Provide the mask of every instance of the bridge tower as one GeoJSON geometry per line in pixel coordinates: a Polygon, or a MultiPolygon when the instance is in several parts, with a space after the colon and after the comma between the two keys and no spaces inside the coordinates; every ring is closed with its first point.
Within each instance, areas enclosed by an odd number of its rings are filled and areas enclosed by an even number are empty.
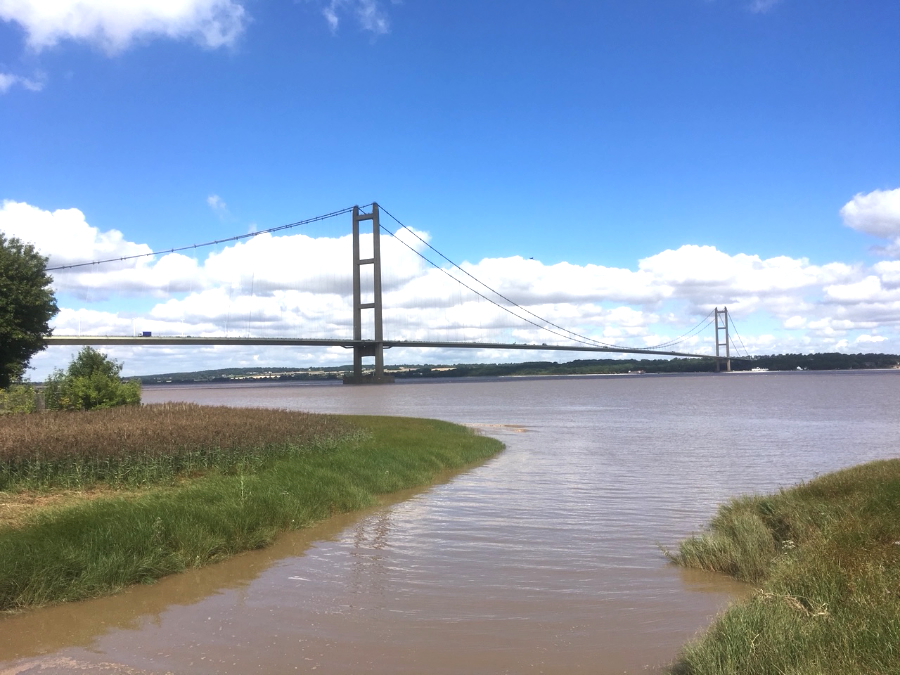
{"type": "Polygon", "coordinates": [[[377,203],[373,203],[371,214],[361,213],[358,206],[353,206],[353,338],[354,342],[353,351],[353,376],[344,378],[344,384],[381,384],[393,382],[395,377],[384,374],[382,300],[379,208],[377,203]],[[373,247],[371,258],[361,258],[360,235],[360,223],[367,220],[372,221],[373,247]],[[362,310],[372,310],[374,314],[374,334],[373,339],[362,340],[362,310]],[[373,294],[372,302],[363,303],[361,285],[363,268],[368,271],[371,265],[373,294]],[[363,377],[362,362],[363,357],[375,357],[375,370],[372,375],[363,377]]]}
{"type": "Polygon", "coordinates": [[[716,358],[717,356],[716,367],[716,372],[719,372],[721,367],[721,359],[720,348],[724,346],[724,354],[726,369],[727,372],[731,372],[728,324],[729,324],[727,306],[720,311],[717,306],[715,310],[716,358]],[[724,343],[720,337],[720,333],[724,330],[724,343]]]}

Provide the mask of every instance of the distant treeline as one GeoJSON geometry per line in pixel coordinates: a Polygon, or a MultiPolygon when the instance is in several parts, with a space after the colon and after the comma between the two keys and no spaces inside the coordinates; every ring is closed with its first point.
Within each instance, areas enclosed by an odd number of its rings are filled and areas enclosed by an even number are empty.
{"type": "Polygon", "coordinates": [[[324,367],[308,368],[286,367],[227,368],[199,371],[171,373],[139,376],[141,383],[147,384],[201,382],[223,382],[263,380],[299,380],[322,379],[339,379],[345,371],[352,371],[352,366],[341,366],[339,367],[324,367]]]}
{"type": "MultiPolygon", "coordinates": [[[[603,374],[716,372],[716,360],[711,358],[674,358],[669,360],[655,359],[584,359],[565,363],[549,362],[529,362],[513,364],[469,364],[453,366],[423,366],[404,372],[395,373],[395,377],[477,377],[603,374]]],[[[748,371],[753,369],[782,370],[838,370],[892,368],[900,366],[900,355],[827,353],[823,354],[785,354],[755,357],[747,360],[732,360],[732,371],[748,371]]]]}
{"type": "MultiPolygon", "coordinates": [[[[711,358],[675,358],[671,359],[581,359],[563,363],[545,361],[505,364],[411,365],[389,367],[390,372],[397,378],[442,378],[602,374],[715,372],[717,363],[711,358]]],[[[821,354],[782,354],[732,360],[732,370],[739,371],[762,369],[773,371],[881,369],[900,367],[900,355],[825,353],[821,354]]],[[[205,382],[320,380],[339,379],[352,370],[352,365],[310,368],[234,368],[144,376],[140,378],[143,384],[205,382]]]]}

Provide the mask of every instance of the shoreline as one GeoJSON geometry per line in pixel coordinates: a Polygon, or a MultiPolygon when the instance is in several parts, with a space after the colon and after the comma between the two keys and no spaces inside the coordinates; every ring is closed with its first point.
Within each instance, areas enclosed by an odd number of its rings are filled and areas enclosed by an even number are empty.
{"type": "Polygon", "coordinates": [[[342,440],[326,448],[275,459],[258,470],[228,474],[216,471],[172,485],[110,491],[92,500],[37,508],[18,525],[0,525],[0,612],[19,611],[51,604],[113,594],[132,584],[150,583],[167,575],[221,561],[239,552],[267,547],[281,532],[303,529],[337,513],[347,513],[376,504],[381,497],[400,491],[425,487],[452,473],[488,460],[502,449],[503,443],[462,426],[436,420],[364,416],[337,416],[365,431],[365,436],[342,440]]]}
{"type": "MultiPolygon", "coordinates": [[[[800,371],[788,370],[713,372],[655,373],[586,373],[564,374],[534,374],[512,375],[435,377],[421,378],[398,378],[392,385],[408,386],[432,383],[454,384],[465,383],[496,383],[533,380],[548,380],[618,378],[680,378],[697,377],[710,378],[740,374],[764,375],[817,376],[837,375],[842,376],[863,376],[867,374],[900,373],[900,369],[895,368],[864,369],[808,370],[800,371]]],[[[340,379],[301,380],[264,380],[200,381],[161,382],[141,385],[148,390],[202,387],[227,389],[232,388],[289,387],[321,387],[344,386],[340,379]]],[[[359,385],[363,386],[390,386],[388,385],[359,385]]]]}

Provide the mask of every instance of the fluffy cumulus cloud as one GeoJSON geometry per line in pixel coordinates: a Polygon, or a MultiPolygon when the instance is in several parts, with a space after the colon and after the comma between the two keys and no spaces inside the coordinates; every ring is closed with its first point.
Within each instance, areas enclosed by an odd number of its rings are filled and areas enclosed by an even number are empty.
{"type": "MultiPolygon", "coordinates": [[[[739,352],[900,351],[900,260],[884,260],[869,266],[836,262],[817,266],[802,258],[729,254],[710,246],[684,245],[637,261],[633,269],[563,263],[550,265],[517,257],[485,259],[455,267],[433,268],[416,254],[424,249],[427,233],[401,231],[397,237],[381,237],[386,339],[554,344],[585,340],[644,349],[682,339],[670,349],[709,354],[715,345],[708,318],[713,308],[726,305],[739,324],[739,352]]],[[[55,321],[56,334],[125,335],[148,330],[158,335],[348,338],[352,335],[351,235],[313,237],[293,232],[266,233],[212,249],[148,257],[148,245],[129,240],[122,232],[93,228],[79,209],[44,210],[26,203],[6,201],[0,210],[0,231],[34,243],[57,267],[91,260],[129,258],[113,263],[53,271],[62,310],[55,321]]],[[[389,353],[393,362],[516,359],[519,354],[485,352],[417,352],[397,349],[389,353]]],[[[295,351],[279,356],[277,350],[252,350],[269,364],[303,365],[295,351]]],[[[315,351],[305,364],[348,362],[345,349],[315,351]]],[[[146,348],[122,354],[135,370],[153,362],[146,348]]],[[[246,362],[239,352],[215,350],[208,354],[237,365],[246,362]]],[[[363,302],[372,299],[371,266],[363,266],[363,302]]],[[[372,235],[362,237],[362,257],[371,257],[372,235]]],[[[568,355],[534,352],[530,357],[557,360],[568,355]]],[[[371,336],[371,317],[368,311],[363,336],[371,336]]],[[[179,369],[158,364],[143,372],[179,369]]],[[[34,363],[53,364],[49,352],[34,363]]],[[[172,363],[182,363],[173,351],[172,363]]]]}
{"type": "Polygon", "coordinates": [[[0,19],[18,24],[26,31],[28,46],[38,51],[55,45],[63,40],[77,40],[97,45],[111,53],[122,51],[139,39],[158,36],[176,39],[192,39],[206,47],[215,48],[233,44],[241,33],[249,17],[241,3],[234,0],[85,0],[0,0],[0,19]]]}
{"type": "Polygon", "coordinates": [[[889,241],[888,245],[878,250],[891,256],[900,257],[900,188],[889,190],[876,190],[866,194],[858,194],[841,209],[840,213],[846,225],[854,229],[889,241]]]}
{"type": "Polygon", "coordinates": [[[48,211],[22,202],[4,200],[0,209],[0,229],[7,234],[32,244],[43,254],[49,257],[50,267],[111,258],[117,258],[151,252],[148,246],[126,240],[120,231],[113,229],[103,232],[88,224],[83,213],[75,208],[48,211]]]}

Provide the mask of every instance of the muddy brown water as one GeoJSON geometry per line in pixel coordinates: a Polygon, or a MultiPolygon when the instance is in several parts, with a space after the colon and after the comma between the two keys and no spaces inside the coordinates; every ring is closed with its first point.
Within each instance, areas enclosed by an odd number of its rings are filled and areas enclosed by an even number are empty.
{"type": "Polygon", "coordinates": [[[900,456],[900,372],[865,372],[553,378],[413,383],[376,388],[323,385],[172,386],[144,388],[144,401],[189,400],[208,404],[270,406],[318,411],[434,417],[470,424],[506,442],[506,450],[488,462],[431,487],[402,495],[366,512],[337,517],[308,530],[282,537],[273,547],[109,597],[0,618],[0,674],[93,672],[126,673],[660,673],[682,645],[747,588],[717,575],[680,570],[668,564],[659,549],[699,529],[721,502],[738,493],[770,490],[866,460],[900,456]]]}

